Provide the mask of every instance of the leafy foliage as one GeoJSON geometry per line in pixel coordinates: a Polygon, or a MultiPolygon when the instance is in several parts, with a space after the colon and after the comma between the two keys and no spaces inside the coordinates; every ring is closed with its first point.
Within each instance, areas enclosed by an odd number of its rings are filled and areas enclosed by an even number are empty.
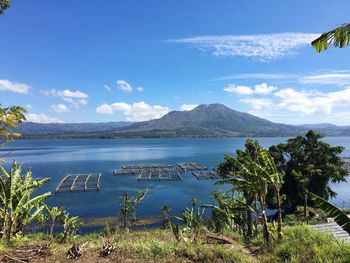
{"type": "Polygon", "coordinates": [[[11,0],[0,0],[0,14],[1,16],[4,12],[4,10],[10,7],[11,0]]]}
{"type": "Polygon", "coordinates": [[[350,234],[350,218],[341,210],[329,202],[322,198],[312,193],[310,193],[312,199],[315,203],[317,205],[323,210],[330,216],[333,217],[335,222],[340,226],[347,232],[350,234]]]}
{"type": "MultiPolygon", "coordinates": [[[[255,211],[246,203],[244,197],[237,192],[237,196],[232,195],[231,191],[229,191],[224,194],[218,191],[214,191],[212,194],[216,205],[204,205],[203,207],[212,209],[212,217],[215,225],[216,231],[222,232],[225,230],[238,231],[241,233],[247,232],[247,224],[245,216],[248,212],[249,214],[255,211]]],[[[247,234],[244,235],[247,236],[247,234]]]]}
{"type": "Polygon", "coordinates": [[[122,217],[123,223],[123,227],[124,229],[128,227],[130,223],[136,220],[136,211],[135,207],[144,199],[147,193],[147,189],[142,190],[144,191],[138,191],[136,197],[130,197],[128,193],[126,191],[124,194],[121,198],[121,205],[120,214],[122,217]]]}
{"type": "MultiPolygon", "coordinates": [[[[222,173],[226,173],[228,177],[216,183],[219,184],[232,184],[234,189],[243,193],[244,196],[248,205],[251,206],[254,200],[256,204],[258,203],[261,210],[261,215],[266,242],[270,242],[270,232],[268,228],[266,212],[267,206],[266,198],[269,189],[273,189],[277,198],[277,205],[279,210],[278,221],[278,227],[279,237],[282,238],[281,195],[280,197],[280,192],[283,182],[283,173],[277,171],[275,164],[269,153],[260,146],[258,142],[248,138],[245,145],[246,147],[245,151],[237,150],[236,153],[236,159],[226,154],[224,163],[220,164],[218,169],[222,175],[222,173]]],[[[248,229],[251,229],[251,214],[250,212],[246,214],[246,218],[248,225],[248,229]]],[[[251,230],[248,230],[247,237],[251,236],[251,230]]],[[[258,207],[256,206],[256,219],[258,216],[258,207]]]]}
{"type": "Polygon", "coordinates": [[[40,214],[44,208],[44,201],[52,194],[49,192],[32,197],[33,192],[46,183],[49,179],[34,180],[30,170],[27,170],[23,176],[21,165],[19,165],[14,161],[10,172],[8,173],[4,168],[0,166],[0,172],[3,176],[0,177],[0,218],[2,225],[3,236],[8,242],[12,237],[12,236],[22,230],[40,214]]]}
{"type": "Polygon", "coordinates": [[[0,107],[0,140],[6,141],[11,140],[20,136],[20,134],[18,133],[12,132],[11,129],[15,128],[18,124],[24,122],[25,118],[24,114],[27,113],[25,109],[19,106],[10,106],[12,107],[8,107],[4,108],[0,107]]]}
{"type": "Polygon", "coordinates": [[[320,37],[316,39],[311,43],[314,48],[315,48],[317,52],[321,52],[328,49],[330,45],[331,46],[342,48],[348,46],[350,42],[350,23],[348,23],[340,26],[328,32],[323,33],[320,37]]]}
{"type": "Polygon", "coordinates": [[[339,155],[345,148],[340,146],[333,147],[327,143],[320,140],[324,137],[310,129],[304,136],[299,136],[290,139],[285,143],[269,147],[269,151],[275,162],[278,171],[285,173],[284,178],[284,182],[280,192],[286,196],[285,207],[288,211],[294,211],[298,205],[303,205],[307,210],[308,193],[312,192],[327,200],[329,197],[333,197],[337,194],[330,187],[330,183],[345,181],[347,175],[347,171],[344,167],[344,162],[339,155]]]}

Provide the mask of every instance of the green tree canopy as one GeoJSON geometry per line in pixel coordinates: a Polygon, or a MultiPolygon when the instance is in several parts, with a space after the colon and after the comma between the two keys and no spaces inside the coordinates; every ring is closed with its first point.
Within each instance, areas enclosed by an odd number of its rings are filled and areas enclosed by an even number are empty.
{"type": "Polygon", "coordinates": [[[337,194],[330,188],[330,183],[345,181],[348,172],[344,167],[344,162],[339,155],[343,152],[344,147],[338,146],[333,147],[328,143],[321,141],[322,135],[314,131],[310,130],[303,136],[298,136],[287,141],[287,143],[283,143],[270,147],[269,151],[276,163],[278,170],[285,172],[284,183],[281,190],[282,194],[286,194],[286,208],[289,210],[295,210],[296,206],[305,204],[305,197],[310,191],[327,200],[337,194]]]}
{"type": "Polygon", "coordinates": [[[19,123],[23,122],[25,119],[24,113],[25,115],[26,111],[23,107],[17,106],[12,106],[10,107],[6,107],[4,108],[0,107],[0,141],[7,142],[5,141],[11,140],[20,136],[20,134],[13,132],[13,128],[16,128],[19,123]]]}

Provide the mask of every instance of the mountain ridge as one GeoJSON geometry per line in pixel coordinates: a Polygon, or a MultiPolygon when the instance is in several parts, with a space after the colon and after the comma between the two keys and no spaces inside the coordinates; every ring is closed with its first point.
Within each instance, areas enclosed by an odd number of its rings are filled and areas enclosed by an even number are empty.
{"type": "Polygon", "coordinates": [[[309,129],[314,129],[320,132],[325,132],[329,135],[338,136],[345,135],[350,135],[350,127],[342,127],[330,124],[317,124],[291,125],[272,122],[268,120],[247,113],[234,110],[222,104],[217,103],[213,104],[202,104],[189,111],[172,111],[160,118],[141,122],[112,122],[90,123],[63,123],[45,124],[25,122],[20,125],[16,131],[22,133],[24,138],[40,138],[44,137],[55,138],[112,138],[167,137],[241,137],[252,136],[257,137],[270,136],[291,136],[300,134],[309,129]]]}

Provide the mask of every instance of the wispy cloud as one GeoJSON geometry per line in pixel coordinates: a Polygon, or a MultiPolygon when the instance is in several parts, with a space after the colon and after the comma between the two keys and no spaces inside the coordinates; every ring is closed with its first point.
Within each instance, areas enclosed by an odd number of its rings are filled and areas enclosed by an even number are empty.
{"type": "Polygon", "coordinates": [[[274,34],[240,35],[216,35],[198,36],[180,39],[168,40],[171,42],[189,44],[193,45],[200,50],[209,52],[218,57],[246,57],[255,59],[264,62],[289,56],[295,54],[295,50],[304,46],[310,45],[311,41],[318,37],[320,34],[300,33],[276,33],[274,34]]]}
{"type": "Polygon", "coordinates": [[[164,107],[159,105],[150,105],[142,101],[143,102],[139,102],[130,104],[122,102],[118,102],[111,104],[107,104],[105,103],[96,108],[96,112],[102,114],[114,114],[115,111],[122,111],[128,121],[144,121],[152,119],[156,119],[162,117],[170,111],[168,107],[164,107]]]}
{"type": "Polygon", "coordinates": [[[68,89],[62,90],[57,90],[54,89],[50,90],[45,90],[41,91],[42,94],[46,96],[53,96],[63,98],[61,99],[72,104],[76,106],[77,107],[88,104],[88,96],[87,94],[83,92],[78,90],[72,91],[68,89]]]}
{"type": "Polygon", "coordinates": [[[112,88],[108,85],[103,85],[103,86],[106,90],[110,92],[111,90],[112,92],[112,88]]]}
{"type": "Polygon", "coordinates": [[[334,71],[317,74],[306,75],[299,78],[299,82],[303,83],[304,84],[309,84],[330,85],[337,85],[341,86],[350,84],[350,71],[348,70],[343,70],[341,71],[334,71]]]}
{"type": "Polygon", "coordinates": [[[9,91],[17,93],[27,94],[30,88],[29,85],[21,83],[13,82],[9,80],[4,79],[0,79],[0,91],[9,91]]]}
{"type": "Polygon", "coordinates": [[[117,85],[119,89],[125,92],[132,92],[132,90],[133,90],[131,85],[127,82],[124,80],[117,80],[117,85]]]}
{"type": "Polygon", "coordinates": [[[30,122],[43,123],[62,123],[64,122],[60,120],[55,118],[50,117],[42,113],[37,114],[35,113],[30,113],[26,115],[26,121],[30,122]]]}
{"type": "Polygon", "coordinates": [[[62,104],[56,104],[58,105],[53,105],[52,104],[51,109],[57,113],[66,113],[70,112],[70,110],[66,105],[62,104]]]}
{"type": "Polygon", "coordinates": [[[144,90],[144,88],[142,87],[137,87],[137,91],[139,92],[143,92],[144,90]]]}
{"type": "Polygon", "coordinates": [[[277,87],[273,86],[271,86],[265,83],[261,83],[261,84],[254,85],[254,87],[247,86],[243,85],[238,85],[230,84],[226,87],[224,89],[225,92],[231,93],[235,93],[239,95],[250,95],[254,94],[265,95],[269,94],[273,91],[277,90],[277,87]]]}
{"type": "Polygon", "coordinates": [[[221,77],[214,79],[214,81],[221,80],[243,79],[270,79],[274,80],[283,79],[289,79],[293,77],[295,78],[297,77],[296,75],[286,74],[280,74],[262,73],[247,73],[243,74],[235,74],[221,77]]]}
{"type": "Polygon", "coordinates": [[[197,107],[199,105],[197,104],[185,104],[181,105],[179,110],[182,111],[190,111],[197,107]]]}

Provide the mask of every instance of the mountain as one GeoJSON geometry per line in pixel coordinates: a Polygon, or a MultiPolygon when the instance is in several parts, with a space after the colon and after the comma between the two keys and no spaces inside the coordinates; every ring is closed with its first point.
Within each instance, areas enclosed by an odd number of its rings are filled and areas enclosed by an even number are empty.
{"type": "Polygon", "coordinates": [[[213,104],[207,105],[203,104],[190,111],[174,111],[170,112],[159,119],[135,123],[129,126],[125,126],[120,130],[124,131],[137,132],[143,131],[174,132],[178,135],[185,134],[197,134],[220,135],[234,136],[255,135],[259,135],[263,136],[273,134],[289,134],[290,132],[299,129],[288,125],[274,123],[247,113],[240,112],[233,110],[222,104],[213,104]]]}
{"type": "Polygon", "coordinates": [[[16,131],[22,133],[24,138],[133,138],[144,137],[142,138],[155,137],[241,137],[252,136],[257,137],[270,136],[293,136],[304,133],[309,129],[314,129],[326,135],[339,136],[343,136],[350,135],[350,127],[342,127],[330,124],[314,124],[300,125],[296,126],[276,123],[260,118],[250,114],[233,110],[222,104],[211,104],[207,105],[203,104],[190,111],[172,111],[158,119],[134,123],[126,122],[90,123],[45,124],[26,122],[20,125],[16,131]]]}
{"type": "Polygon", "coordinates": [[[26,136],[37,135],[48,135],[79,134],[83,134],[105,132],[109,132],[117,130],[125,126],[133,124],[129,122],[118,122],[96,123],[43,123],[25,122],[20,124],[16,130],[26,136]]]}

